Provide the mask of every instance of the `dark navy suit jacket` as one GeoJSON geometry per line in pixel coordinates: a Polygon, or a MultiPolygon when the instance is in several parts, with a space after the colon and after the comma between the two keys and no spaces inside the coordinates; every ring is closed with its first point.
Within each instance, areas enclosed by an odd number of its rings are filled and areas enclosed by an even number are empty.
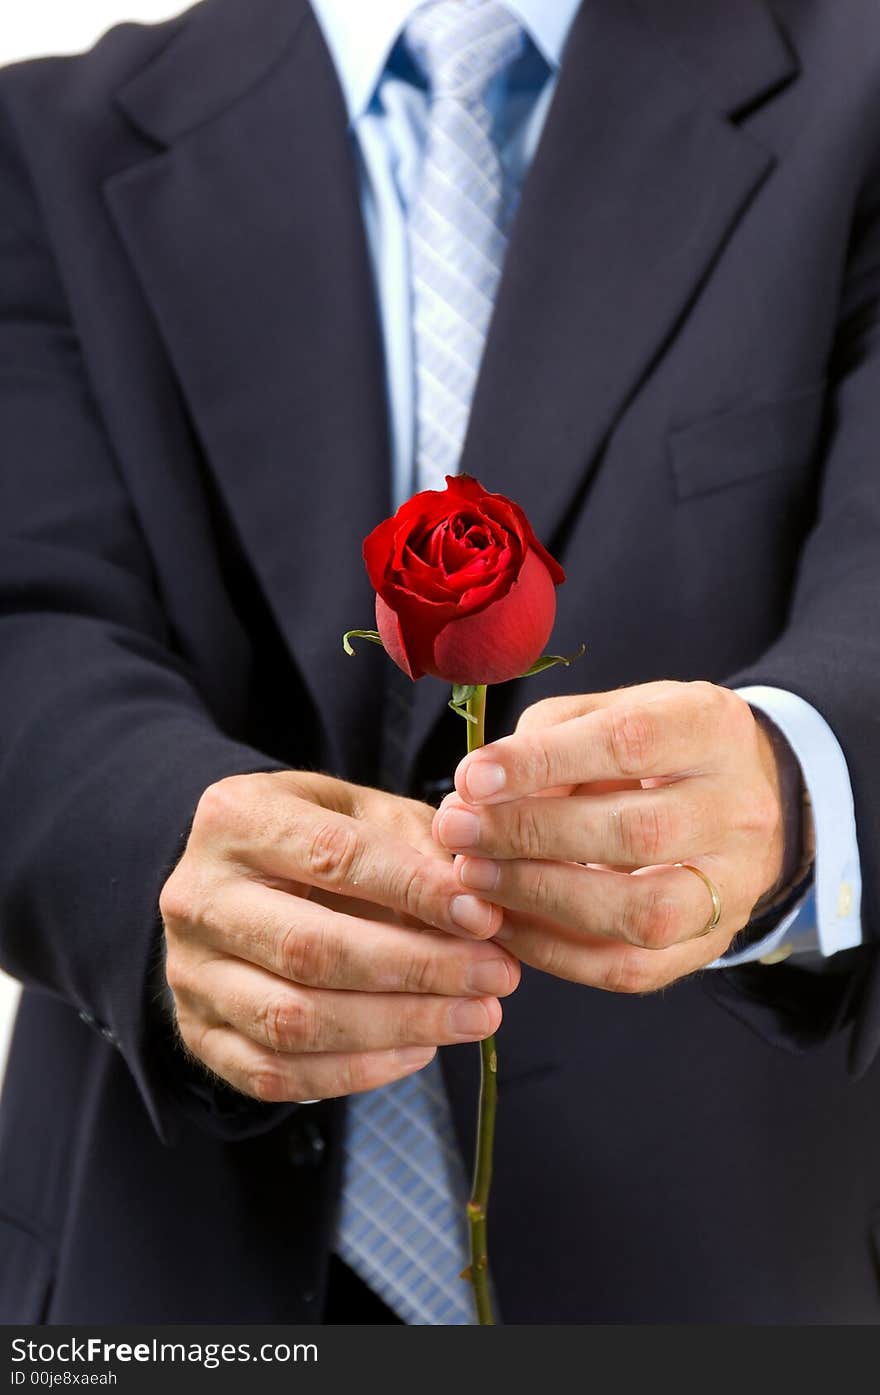
{"type": "MultiPolygon", "coordinates": [[[[291,764],[374,782],[384,657],[341,653],[341,631],[372,620],[360,540],[389,509],[388,430],[380,339],[351,146],[333,67],[305,0],[211,0],[168,25],[116,28],[88,55],[16,66],[0,76],[0,959],[26,985],[0,1115],[0,1318],[6,1321],[319,1321],[339,1167],[340,1103],[270,1109],[201,1080],[176,1050],[155,988],[161,943],[156,901],[204,787],[229,773],[291,764]]],[[[537,697],[669,677],[771,683],[801,694],[829,720],[850,763],[865,884],[866,946],[823,975],[780,964],[697,976],[657,997],[610,996],[530,973],[506,1010],[493,1248],[501,1312],[507,1322],[877,1322],[880,1309],[874,1246],[880,1233],[880,972],[874,940],[880,929],[880,15],[870,0],[590,0],[579,13],[513,234],[461,465],[521,502],[567,569],[554,645],[590,648],[580,666],[496,691],[491,721],[499,734],[537,697]]],[[[402,790],[430,797],[455,766],[462,736],[440,683],[420,684],[402,790]]],[[[459,1047],[442,1053],[463,1148],[470,1150],[477,1052],[459,1047]]]]}

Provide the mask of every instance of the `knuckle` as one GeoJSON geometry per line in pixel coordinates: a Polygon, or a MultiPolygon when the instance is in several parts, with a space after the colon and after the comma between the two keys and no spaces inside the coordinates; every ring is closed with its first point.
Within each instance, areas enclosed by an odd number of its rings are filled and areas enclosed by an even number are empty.
{"type": "Polygon", "coordinates": [[[305,1021],[298,1002],[278,997],[266,1001],[258,1011],[257,1024],[263,1038],[270,1049],[277,1052],[283,1052],[299,1046],[305,1033],[305,1021]]]}
{"type": "Polygon", "coordinates": [[[340,1096],[358,1093],[374,1087],[379,1077],[379,1072],[375,1063],[367,1053],[344,1056],[338,1066],[332,1088],[334,1095],[340,1096]]]}
{"type": "Polygon", "coordinates": [[[175,997],[182,995],[191,987],[191,978],[187,966],[186,957],[169,944],[166,954],[164,973],[166,981],[175,997]]]}
{"type": "Polygon", "coordinates": [[[559,893],[558,880],[554,875],[554,863],[535,861],[522,879],[524,892],[529,906],[535,910],[552,917],[561,909],[559,893]]]}
{"type": "Polygon", "coordinates": [[[535,966],[552,977],[567,978],[572,977],[572,965],[574,961],[569,943],[552,935],[540,940],[535,951],[534,958],[530,960],[535,966]]]}
{"type": "Polygon", "coordinates": [[[205,1030],[197,1025],[195,1019],[191,1018],[188,1014],[177,1011],[176,1016],[176,1029],[179,1039],[187,1053],[192,1057],[204,1064],[206,1060],[203,1047],[205,1030]]]}
{"type": "Polygon", "coordinates": [[[290,1097],[287,1081],[282,1068],[269,1062],[263,1062],[249,1071],[246,1078],[246,1092],[259,1101],[265,1103],[281,1103],[290,1097]]]}
{"type": "Polygon", "coordinates": [[[693,680],[686,684],[686,692],[702,713],[713,713],[725,704],[725,693],[729,691],[704,679],[693,680]]]}
{"type": "Polygon", "coordinates": [[[781,812],[778,801],[770,789],[766,788],[749,801],[746,816],[748,829],[760,839],[769,841],[778,829],[781,819],[781,812]]]}
{"type": "Polygon", "coordinates": [[[217,1029],[215,1024],[197,1016],[179,1014],[177,1018],[177,1032],[187,1055],[213,1076],[237,1085],[237,1077],[224,1060],[217,1060],[211,1048],[211,1039],[217,1029]]]}
{"type": "Polygon", "coordinates": [[[536,729],[522,745],[517,765],[516,775],[534,788],[546,788],[554,783],[554,774],[550,753],[543,735],[536,729]]]}
{"type": "Polygon", "coordinates": [[[544,788],[552,786],[558,781],[562,772],[555,764],[549,748],[542,739],[537,738],[533,744],[533,763],[537,778],[537,786],[544,788]]]}
{"type": "Polygon", "coordinates": [[[436,960],[427,952],[424,956],[413,956],[403,967],[401,978],[403,991],[418,994],[434,991],[436,985],[438,965],[436,960]]]}
{"type": "Polygon", "coordinates": [[[611,992],[624,995],[640,995],[652,990],[655,986],[654,978],[641,954],[625,947],[611,962],[606,973],[604,987],[611,992]]]}
{"type": "Polygon", "coordinates": [[[746,731],[754,730],[758,724],[754,713],[746,699],[732,689],[716,687],[715,691],[720,697],[726,714],[732,722],[741,727],[746,731]]]}
{"type": "Polygon", "coordinates": [[[654,719],[644,709],[623,707],[609,710],[607,722],[607,737],[610,753],[615,766],[624,776],[635,777],[649,769],[657,741],[654,719]]]}
{"type": "Polygon", "coordinates": [[[281,1050],[283,1027],[282,1023],[283,1007],[276,1001],[270,1001],[263,1004],[259,1009],[256,1015],[256,1023],[259,1034],[270,1049],[277,1052],[281,1050]]]}
{"type": "Polygon", "coordinates": [[[307,873],[319,881],[337,887],[345,884],[351,879],[359,858],[359,841],[356,831],[343,824],[326,822],[318,825],[313,831],[305,855],[307,873]]]}
{"type": "Polygon", "coordinates": [[[508,817],[510,821],[510,835],[513,851],[525,859],[539,858],[543,853],[545,846],[545,835],[541,815],[543,811],[538,806],[538,801],[526,798],[510,806],[508,817]]]}
{"type": "Polygon", "coordinates": [[[779,830],[784,818],[781,803],[767,780],[757,786],[727,799],[723,812],[723,831],[728,837],[743,838],[768,847],[779,830]]]}
{"type": "Polygon", "coordinates": [[[712,735],[721,726],[729,736],[746,739],[750,728],[755,727],[755,719],[747,702],[731,689],[711,683],[707,680],[696,680],[687,685],[695,698],[695,721],[705,736],[712,735]]]}
{"type": "Polygon", "coordinates": [[[402,907],[405,913],[417,921],[429,924],[435,923],[439,917],[439,912],[433,903],[433,895],[428,858],[424,860],[405,872],[405,880],[401,890],[402,907]]]}
{"type": "Polygon", "coordinates": [[[625,936],[633,944],[651,949],[663,949],[675,942],[678,922],[677,912],[674,904],[653,888],[634,897],[627,908],[625,919],[625,936]]]}
{"type": "Polygon", "coordinates": [[[669,844],[671,831],[671,821],[669,813],[660,803],[657,798],[648,798],[621,806],[619,814],[619,837],[621,849],[627,862],[650,864],[660,861],[669,844]]]}
{"type": "Polygon", "coordinates": [[[186,922],[192,918],[194,905],[193,885],[182,863],[170,875],[161,890],[159,900],[159,909],[163,922],[186,922]]]}
{"type": "Polygon", "coordinates": [[[214,883],[203,881],[198,885],[194,885],[191,894],[191,906],[190,919],[193,923],[197,923],[208,936],[223,941],[229,936],[231,928],[229,910],[222,892],[214,883]]]}
{"type": "Polygon", "coordinates": [[[315,947],[314,936],[295,922],[288,925],[284,931],[278,945],[278,961],[282,972],[286,978],[296,982],[311,982],[315,974],[313,967],[315,947]]]}
{"type": "Polygon", "coordinates": [[[438,1004],[431,1008],[419,1003],[407,1003],[402,1001],[397,1007],[391,1019],[391,1035],[395,1045],[418,1045],[436,1035],[428,1026],[432,1017],[441,1020],[445,1017],[445,1008],[438,1004]]]}
{"type": "Polygon", "coordinates": [[[313,1003],[305,995],[293,994],[279,998],[268,1005],[263,1022],[268,1043],[273,1050],[284,1052],[312,1051],[317,1047],[321,1031],[320,1019],[313,1003]]]}
{"type": "Polygon", "coordinates": [[[194,820],[194,826],[209,834],[226,832],[232,824],[238,820],[253,780],[253,776],[236,775],[227,777],[208,786],[199,799],[194,820]]]}
{"type": "Polygon", "coordinates": [[[538,701],[526,708],[520,716],[515,729],[517,733],[534,731],[551,725],[555,725],[559,718],[565,700],[557,697],[550,697],[538,701]]]}
{"type": "Polygon", "coordinates": [[[332,981],[338,958],[327,936],[316,928],[306,928],[295,922],[285,930],[279,946],[279,957],[282,974],[291,981],[309,986],[327,985],[332,981]]]}

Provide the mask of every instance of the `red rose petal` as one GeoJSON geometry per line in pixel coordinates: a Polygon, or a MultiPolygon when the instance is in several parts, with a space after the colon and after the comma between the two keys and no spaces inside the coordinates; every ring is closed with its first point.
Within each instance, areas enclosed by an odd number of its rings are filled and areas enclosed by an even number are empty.
{"type": "Polygon", "coordinates": [[[503,682],[519,676],[541,656],[552,632],[556,610],[555,583],[541,556],[530,548],[519,577],[504,596],[478,612],[446,623],[435,637],[432,661],[425,670],[450,682],[479,684],[503,682]]]}
{"type": "Polygon", "coordinates": [[[447,489],[419,492],[373,531],[364,542],[364,561],[377,597],[377,624],[389,654],[412,679],[427,671],[460,682],[499,682],[518,675],[540,655],[548,639],[555,614],[555,587],[565,579],[563,569],[536,539],[523,509],[499,494],[490,494],[472,476],[447,476],[447,489]]]}
{"type": "Polygon", "coordinates": [[[418,670],[411,662],[407,653],[402,630],[398,616],[378,594],[376,600],[376,617],[377,627],[386,652],[403,672],[414,681],[423,676],[423,672],[418,670]]]}

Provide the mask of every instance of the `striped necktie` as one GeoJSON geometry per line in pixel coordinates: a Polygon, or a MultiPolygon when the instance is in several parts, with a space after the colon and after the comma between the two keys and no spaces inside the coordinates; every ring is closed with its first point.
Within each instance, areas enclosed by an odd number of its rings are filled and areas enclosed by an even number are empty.
{"type": "MultiPolygon", "coordinates": [[[[430,102],[426,144],[419,186],[408,217],[416,397],[415,474],[418,489],[443,488],[445,475],[457,472],[472,398],[506,246],[506,228],[512,205],[493,135],[487,95],[495,78],[521,52],[524,32],[508,12],[493,0],[434,0],[416,11],[405,28],[406,43],[429,83],[430,102]]],[[[341,1258],[408,1324],[461,1325],[476,1321],[470,1289],[458,1276],[468,1261],[465,1215],[466,1183],[437,1061],[417,1075],[349,1100],[341,1203],[336,1248],[341,1258]]],[[[406,727],[400,700],[395,709],[392,744],[406,727]]]]}
{"type": "Polygon", "coordinates": [[[445,476],[457,472],[474,390],[507,243],[507,227],[514,202],[492,134],[492,119],[487,101],[493,82],[522,51],[525,33],[509,12],[492,0],[439,0],[416,11],[406,29],[410,50],[428,79],[431,101],[424,160],[419,188],[408,217],[416,380],[416,487],[443,489],[445,476]]]}

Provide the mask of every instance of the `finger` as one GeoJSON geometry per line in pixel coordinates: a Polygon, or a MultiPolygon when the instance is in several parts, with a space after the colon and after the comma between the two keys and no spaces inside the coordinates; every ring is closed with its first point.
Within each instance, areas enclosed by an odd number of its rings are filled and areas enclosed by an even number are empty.
{"type": "Polygon", "coordinates": [[[733,692],[701,682],[625,690],[595,710],[544,729],[523,730],[470,754],[459,764],[455,779],[457,793],[468,803],[496,803],[534,793],[546,788],[608,780],[680,776],[714,769],[735,757],[739,734],[755,724],[748,705],[733,692]]]}
{"type": "MultiPolygon", "coordinates": [[[[456,996],[471,994],[505,996],[516,988],[520,974],[515,960],[491,942],[474,943],[466,939],[344,914],[278,889],[240,878],[198,910],[205,943],[221,952],[248,961],[303,986],[374,992],[428,993],[456,996]]],[[[495,925],[500,925],[501,911],[493,909],[495,925]]],[[[463,891],[455,878],[455,891],[463,891]]]]}
{"type": "MultiPolygon", "coordinates": [[[[608,939],[616,939],[653,951],[702,937],[714,913],[714,904],[705,883],[684,867],[656,866],[629,873],[568,863],[525,860],[498,862],[462,857],[456,863],[464,886],[476,885],[506,909],[535,917],[557,929],[608,939]]],[[[748,920],[749,907],[735,902],[725,907],[725,896],[718,887],[732,933],[748,920]]],[[[510,924],[507,916],[501,935],[510,924]]]]}
{"type": "Polygon", "coordinates": [[[527,917],[513,914],[499,932],[506,946],[527,965],[569,981],[615,993],[642,994],[658,991],[707,966],[728,949],[732,934],[720,928],[700,938],[659,950],[646,948],[623,941],[576,933],[527,917]]]}
{"type": "Polygon", "coordinates": [[[193,990],[175,989],[176,998],[183,1012],[202,1013],[231,1025],[261,1045],[282,1053],[304,1054],[382,1050],[406,1046],[434,1047],[482,1040],[496,1030],[501,1020],[501,1006],[496,998],[452,998],[435,995],[379,994],[303,988],[255,967],[226,958],[201,964],[193,990]]]}
{"type": "Polygon", "coordinates": [[[448,860],[419,853],[403,839],[370,822],[316,805],[290,792],[270,775],[263,781],[250,781],[244,794],[240,785],[226,798],[223,782],[212,787],[207,808],[200,807],[200,827],[223,837],[226,860],[234,860],[276,882],[315,887],[367,901],[436,928],[483,937],[491,936],[499,924],[493,908],[462,892],[448,860]]]}
{"type": "Polygon", "coordinates": [[[646,699],[665,695],[686,685],[674,680],[655,680],[647,683],[595,693],[583,694],[565,694],[542,699],[526,708],[519,717],[515,731],[542,729],[606,707],[632,696],[646,699]]]}
{"type": "Polygon", "coordinates": [[[467,805],[455,796],[448,797],[435,816],[435,835],[447,850],[495,858],[543,858],[582,862],[597,862],[636,867],[678,861],[718,845],[730,818],[719,797],[720,787],[713,777],[697,777],[649,790],[635,789],[595,795],[572,795],[565,798],[524,798],[490,806],[467,805]]]}
{"type": "Polygon", "coordinates": [[[199,1033],[197,1051],[187,1042],[194,1055],[213,1072],[244,1094],[265,1103],[308,1101],[348,1095],[375,1089],[412,1074],[426,1066],[436,1054],[435,1050],[421,1047],[371,1052],[341,1053],[293,1057],[281,1055],[258,1045],[228,1026],[211,1026],[199,1033]]]}
{"type": "MultiPolygon", "coordinates": [[[[613,690],[609,692],[590,694],[565,694],[546,698],[533,703],[522,712],[516,724],[516,731],[540,730],[552,726],[606,706],[618,696],[620,690],[613,690]]],[[[651,685],[641,685],[646,689],[651,685]]]]}

